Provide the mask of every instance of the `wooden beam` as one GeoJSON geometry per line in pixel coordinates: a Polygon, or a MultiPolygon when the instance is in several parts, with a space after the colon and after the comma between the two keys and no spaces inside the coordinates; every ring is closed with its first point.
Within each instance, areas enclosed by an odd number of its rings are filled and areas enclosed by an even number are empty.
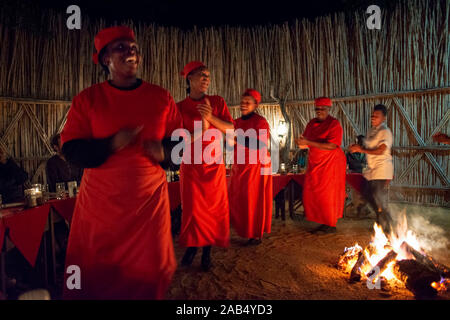
{"type": "Polygon", "coordinates": [[[7,146],[4,142],[0,140],[0,147],[3,151],[4,152],[9,155],[10,154],[9,150],[7,146]]]}
{"type": "Polygon", "coordinates": [[[347,119],[357,136],[362,134],[361,131],[353,120],[348,112],[341,102],[337,102],[337,104],[344,114],[346,119],[347,119]]]}
{"type": "Polygon", "coordinates": [[[436,191],[434,190],[443,191],[450,191],[450,186],[428,186],[416,185],[398,184],[394,184],[390,186],[390,189],[410,189],[427,190],[431,190],[436,191]]]}
{"type": "Polygon", "coordinates": [[[0,141],[3,145],[2,150],[3,148],[6,153],[7,149],[4,149],[5,146],[6,148],[6,140],[8,136],[13,129],[17,124],[19,120],[22,116],[24,111],[23,112],[23,108],[19,108],[18,112],[15,115],[4,132],[3,136],[0,139],[0,141]]]}
{"type": "Polygon", "coordinates": [[[4,97],[0,96],[0,102],[10,102],[24,104],[43,104],[64,105],[69,105],[73,102],[70,101],[64,100],[54,100],[40,99],[13,97],[4,97]]]}
{"type": "MultiPolygon", "coordinates": [[[[424,154],[417,154],[411,161],[408,166],[409,167],[405,168],[403,172],[398,176],[397,181],[403,181],[406,176],[412,169],[418,161],[423,155],[424,154]]],[[[450,116],[450,108],[446,113],[442,119],[430,135],[430,137],[425,141],[429,144],[432,140],[432,136],[443,128],[450,116]]]]}
{"type": "MultiPolygon", "coordinates": [[[[351,96],[337,97],[331,97],[333,103],[338,102],[350,101],[369,100],[398,97],[409,96],[413,95],[436,94],[450,94],[450,86],[442,87],[423,89],[404,91],[391,92],[368,94],[351,96]]],[[[286,106],[288,107],[293,104],[303,104],[314,105],[314,100],[291,100],[286,102],[286,106]]],[[[277,101],[269,101],[265,102],[261,102],[259,106],[269,106],[280,105],[277,101]]],[[[229,106],[229,108],[236,108],[240,105],[235,105],[233,106],[229,106]]]]}
{"type": "MultiPolygon", "coordinates": [[[[410,119],[405,109],[397,97],[392,97],[393,101],[397,107],[407,124],[407,125],[412,132],[420,146],[426,146],[425,142],[417,131],[414,125],[410,119]]],[[[432,154],[428,152],[425,152],[425,155],[429,160],[431,164],[446,185],[450,185],[450,181],[446,174],[436,160],[432,154]]],[[[413,162],[411,162],[407,169],[398,179],[397,181],[401,182],[405,178],[407,173],[411,170],[413,162]]],[[[419,159],[415,160],[416,161],[419,159]]]]}
{"type": "Polygon", "coordinates": [[[426,145],[424,146],[393,146],[392,149],[395,150],[415,150],[424,151],[422,150],[429,151],[450,151],[450,146],[446,145],[426,145]]]}
{"type": "Polygon", "coordinates": [[[50,144],[48,137],[38,119],[36,115],[29,105],[25,105],[23,106],[25,111],[29,117],[42,142],[43,142],[47,149],[50,154],[54,151],[50,144]]]}
{"type": "Polygon", "coordinates": [[[301,113],[300,112],[299,113],[297,108],[295,108],[293,109],[295,114],[300,120],[300,121],[305,128],[307,124],[308,123],[301,113]]]}

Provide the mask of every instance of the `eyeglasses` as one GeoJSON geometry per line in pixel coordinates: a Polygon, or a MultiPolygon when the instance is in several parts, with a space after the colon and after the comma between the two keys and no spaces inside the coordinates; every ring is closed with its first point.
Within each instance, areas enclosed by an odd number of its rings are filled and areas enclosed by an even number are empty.
{"type": "Polygon", "coordinates": [[[316,106],[315,111],[324,111],[328,109],[326,108],[319,108],[317,107],[316,106]]]}

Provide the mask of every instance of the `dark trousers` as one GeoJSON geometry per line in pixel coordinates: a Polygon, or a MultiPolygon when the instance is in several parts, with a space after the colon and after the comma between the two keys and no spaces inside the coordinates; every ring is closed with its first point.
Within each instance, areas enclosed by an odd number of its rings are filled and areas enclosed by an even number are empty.
{"type": "Polygon", "coordinates": [[[363,197],[369,204],[373,208],[377,215],[377,223],[382,227],[385,234],[390,234],[393,221],[388,207],[389,189],[389,184],[390,180],[370,180],[364,185],[363,192],[363,197]]]}

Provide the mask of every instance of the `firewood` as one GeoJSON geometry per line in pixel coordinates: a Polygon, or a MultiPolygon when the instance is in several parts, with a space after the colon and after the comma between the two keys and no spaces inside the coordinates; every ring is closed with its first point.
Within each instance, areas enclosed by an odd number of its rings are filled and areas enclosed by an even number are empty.
{"type": "Polygon", "coordinates": [[[450,268],[437,262],[430,257],[426,255],[424,255],[413,248],[408,244],[404,241],[401,246],[401,248],[412,255],[415,259],[415,260],[429,268],[431,272],[439,272],[441,276],[446,278],[450,277],[450,268]]]}
{"type": "Polygon", "coordinates": [[[380,260],[376,265],[376,266],[371,269],[367,275],[368,278],[370,278],[377,272],[377,268],[379,268],[379,275],[384,272],[390,262],[394,261],[397,256],[397,254],[395,251],[391,250],[388,254],[384,255],[386,256],[380,260]]]}
{"type": "Polygon", "coordinates": [[[428,256],[428,260],[432,262],[433,264],[439,271],[441,275],[441,277],[446,278],[450,278],[450,269],[449,267],[442,264],[436,261],[433,258],[429,257],[428,256]]]}
{"type": "Polygon", "coordinates": [[[355,261],[357,260],[362,250],[362,248],[358,246],[354,246],[353,248],[347,249],[341,255],[336,265],[337,268],[341,270],[345,271],[353,264],[351,263],[356,263],[355,261]]]}
{"type": "Polygon", "coordinates": [[[397,261],[393,268],[393,272],[400,281],[404,282],[407,288],[417,297],[432,297],[437,294],[437,290],[432,287],[431,283],[435,282],[439,282],[441,278],[439,273],[437,270],[433,272],[429,267],[422,263],[416,260],[411,259],[405,260],[397,261]]]}
{"type": "Polygon", "coordinates": [[[361,255],[358,256],[358,259],[356,263],[352,269],[350,276],[350,282],[354,282],[359,281],[361,280],[362,272],[362,268],[369,262],[367,258],[369,256],[370,256],[376,252],[376,248],[373,244],[369,244],[362,250],[361,255]]]}
{"type": "Polygon", "coordinates": [[[357,262],[356,263],[352,269],[350,275],[350,282],[356,282],[361,280],[361,274],[362,276],[361,270],[362,266],[364,266],[367,262],[368,261],[366,255],[364,251],[359,253],[357,262]]]}

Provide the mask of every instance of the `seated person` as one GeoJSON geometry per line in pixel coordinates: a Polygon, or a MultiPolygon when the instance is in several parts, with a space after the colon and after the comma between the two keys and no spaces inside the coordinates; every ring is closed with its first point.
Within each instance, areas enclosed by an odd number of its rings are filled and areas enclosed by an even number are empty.
{"type": "Polygon", "coordinates": [[[0,193],[2,197],[2,203],[10,203],[24,200],[23,185],[28,179],[28,174],[24,170],[20,168],[12,158],[8,157],[5,151],[0,148],[0,193]]]}
{"type": "Polygon", "coordinates": [[[49,192],[56,192],[56,183],[60,182],[64,182],[77,181],[78,186],[80,184],[83,173],[83,169],[80,168],[66,161],[61,151],[60,140],[60,134],[57,134],[52,137],[51,141],[51,145],[56,154],[48,160],[46,167],[47,177],[47,182],[49,186],[49,192]]]}

